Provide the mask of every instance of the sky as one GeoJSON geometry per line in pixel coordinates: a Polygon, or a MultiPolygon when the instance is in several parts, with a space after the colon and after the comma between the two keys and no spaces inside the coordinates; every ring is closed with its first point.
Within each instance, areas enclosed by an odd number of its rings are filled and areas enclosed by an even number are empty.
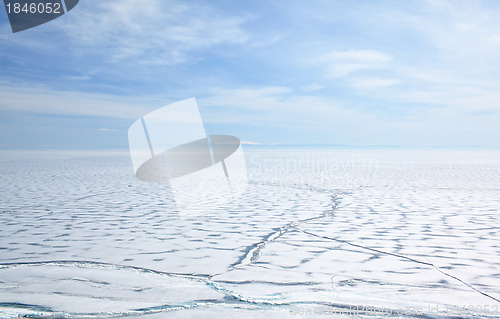
{"type": "Polygon", "coordinates": [[[500,1],[455,1],[436,0],[404,1],[258,0],[252,1],[82,0],[75,8],[58,19],[25,31],[12,34],[5,9],[0,9],[0,148],[127,148],[127,132],[130,125],[144,114],[171,103],[193,97],[197,100],[207,133],[233,135],[248,143],[263,144],[430,145],[500,146],[500,1]]]}

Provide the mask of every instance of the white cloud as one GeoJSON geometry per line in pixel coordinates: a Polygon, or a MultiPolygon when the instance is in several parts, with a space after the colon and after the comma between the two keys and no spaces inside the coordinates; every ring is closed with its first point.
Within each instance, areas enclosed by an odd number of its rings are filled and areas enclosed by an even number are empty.
{"type": "Polygon", "coordinates": [[[214,88],[209,90],[209,96],[201,99],[203,101],[203,105],[209,107],[224,107],[237,108],[251,110],[272,109],[279,108],[281,104],[279,97],[283,98],[285,96],[292,93],[292,89],[285,87],[262,87],[260,88],[252,89],[246,88],[234,89],[214,88]]]}
{"type": "Polygon", "coordinates": [[[434,0],[406,6],[389,8],[374,13],[372,20],[378,22],[368,27],[377,28],[377,34],[385,34],[395,38],[394,42],[388,41],[381,51],[369,50],[358,50],[336,51],[329,53],[325,63],[330,76],[336,78],[347,78],[345,82],[355,89],[355,93],[372,100],[368,103],[395,105],[399,103],[401,108],[410,109],[411,113],[429,123],[438,118],[449,124],[456,120],[457,130],[475,126],[491,130],[486,121],[477,119],[486,114],[497,114],[500,110],[500,97],[498,90],[500,83],[500,65],[497,61],[500,54],[500,7],[482,2],[434,0]],[[398,26],[398,32],[390,33],[394,26],[398,26]],[[463,120],[472,115],[477,118],[468,121],[463,120]],[[409,40],[397,37],[405,34],[409,40]],[[391,52],[394,56],[383,52],[391,52]],[[435,114],[429,111],[435,109],[435,114]]]}
{"type": "Polygon", "coordinates": [[[147,0],[137,1],[133,0],[95,1],[88,0],[78,5],[78,12],[72,12],[72,19],[67,19],[64,30],[73,41],[75,53],[83,55],[91,53],[101,55],[107,60],[116,61],[122,63],[132,59],[135,64],[168,64],[184,62],[190,53],[221,44],[240,44],[248,41],[249,35],[241,29],[241,25],[250,17],[232,16],[228,15],[210,6],[198,3],[168,0],[147,0]]]}
{"type": "Polygon", "coordinates": [[[336,78],[341,78],[350,75],[351,73],[365,69],[375,69],[386,68],[392,59],[388,54],[374,50],[353,50],[341,51],[333,51],[326,55],[326,63],[328,64],[329,76],[336,78]]]}
{"type": "MultiPolygon", "coordinates": [[[[482,141],[485,136],[492,140],[499,138],[496,120],[500,111],[500,65],[497,61],[500,54],[500,6],[484,2],[433,0],[396,5],[377,2],[370,5],[351,4],[344,6],[347,18],[332,10],[322,10],[310,4],[294,4],[296,15],[274,20],[274,15],[266,13],[267,5],[254,12],[263,16],[254,17],[233,5],[227,5],[233,12],[225,12],[223,4],[166,0],[111,0],[107,1],[85,0],[69,15],[36,30],[52,31],[59,38],[64,27],[62,45],[54,46],[26,33],[0,38],[16,48],[26,45],[27,51],[46,54],[51,50],[65,52],[67,44],[71,63],[81,63],[71,75],[49,74],[48,83],[58,79],[71,81],[66,87],[78,81],[73,92],[0,83],[0,109],[40,113],[99,116],[134,119],[169,102],[95,93],[76,92],[77,87],[90,87],[85,81],[91,79],[94,87],[101,84],[123,92],[135,83],[156,82],[158,86],[148,88],[152,94],[196,95],[206,122],[221,124],[246,124],[264,129],[286,127],[293,136],[295,130],[307,130],[319,137],[328,131],[367,142],[418,141],[424,134],[429,141],[439,140],[440,130],[449,134],[449,141],[467,131],[473,132],[470,139],[482,141]],[[188,62],[185,68],[157,68],[158,65],[167,65],[188,62]],[[200,65],[191,64],[207,57],[207,62],[200,65]],[[221,59],[232,54],[238,55],[238,59],[221,59]],[[119,81],[124,76],[133,81],[119,81]],[[331,32],[332,27],[338,27],[338,32],[331,32]]],[[[334,9],[339,4],[328,4],[328,9],[334,9]]],[[[270,139],[254,137],[264,143],[270,139]]],[[[279,14],[286,15],[289,9],[285,8],[279,14]]],[[[15,61],[15,52],[8,52],[15,61]]],[[[241,137],[253,141],[253,136],[241,137]]]]}
{"type": "Polygon", "coordinates": [[[323,97],[296,94],[291,89],[284,87],[264,87],[249,89],[220,89],[212,90],[210,96],[198,99],[201,111],[206,114],[205,121],[209,123],[228,124],[245,124],[255,126],[295,127],[302,129],[310,128],[314,130],[322,130],[335,129],[336,125],[344,126],[350,124],[355,125],[369,121],[372,115],[346,107],[342,102],[323,97]]]}
{"type": "Polygon", "coordinates": [[[249,141],[241,141],[241,144],[246,145],[261,145],[261,143],[249,141]]]}
{"type": "MultiPolygon", "coordinates": [[[[384,101],[371,101],[375,105],[356,106],[353,102],[335,100],[330,98],[297,94],[284,88],[267,87],[254,89],[228,90],[218,89],[216,95],[199,100],[200,109],[204,112],[206,123],[217,124],[248,125],[255,127],[261,127],[263,132],[276,132],[293,130],[293,140],[304,142],[303,137],[309,137],[305,142],[329,141],[333,143],[418,144],[441,145],[450,144],[498,144],[498,137],[500,133],[500,127],[495,124],[500,118],[500,93],[483,94],[485,92],[465,91],[462,96],[452,89],[445,92],[421,92],[408,95],[395,91],[390,95],[389,102],[397,104],[400,100],[402,109],[408,108],[405,103],[417,104],[421,103],[423,107],[412,108],[398,114],[390,111],[380,111],[376,103],[381,103],[383,108],[384,101]],[[475,112],[478,104],[483,106],[484,114],[475,112]],[[252,107],[259,103],[259,108],[252,107]]],[[[391,89],[396,80],[380,79],[371,79],[370,88],[387,84],[387,89],[391,89]]],[[[270,139],[260,135],[259,128],[254,128],[255,134],[263,138],[270,139]]]]}
{"type": "Polygon", "coordinates": [[[45,87],[21,86],[17,86],[6,84],[0,84],[0,94],[2,98],[0,101],[0,109],[5,110],[26,112],[44,114],[79,115],[131,119],[135,119],[163,104],[163,102],[154,100],[104,94],[96,93],[89,93],[74,91],[62,91],[44,88],[45,87]]]}
{"type": "Polygon", "coordinates": [[[418,41],[418,45],[413,52],[406,50],[400,42],[395,44],[399,51],[407,55],[402,58],[410,58],[411,66],[419,68],[423,71],[434,71],[438,70],[446,73],[450,78],[461,80],[473,77],[485,79],[491,76],[496,77],[500,68],[497,60],[500,53],[500,21],[498,17],[500,13],[500,6],[482,1],[465,1],[427,0],[421,8],[411,10],[398,10],[384,15],[385,22],[388,26],[397,25],[413,38],[418,41]]]}
{"type": "Polygon", "coordinates": [[[388,78],[372,77],[359,77],[357,78],[353,78],[349,80],[349,81],[354,88],[364,90],[371,90],[383,88],[392,86],[401,82],[397,79],[388,78]]]}
{"type": "MultiPolygon", "coordinates": [[[[396,102],[418,104],[424,109],[447,110],[451,119],[472,114],[481,114],[494,113],[500,111],[500,95],[497,90],[500,85],[500,65],[497,60],[500,55],[500,20],[498,20],[500,9],[499,5],[489,5],[485,2],[473,1],[428,0],[417,10],[414,5],[410,10],[395,10],[385,16],[385,26],[398,25],[413,39],[417,39],[419,42],[415,52],[406,51],[401,43],[395,43],[396,47],[401,54],[390,65],[389,71],[391,75],[383,78],[398,78],[400,85],[392,87],[391,81],[378,83],[387,84],[385,94],[389,94],[391,100],[396,102]]],[[[356,88],[370,87],[371,83],[354,78],[349,82],[356,88]]],[[[467,121],[459,121],[464,128],[469,125],[467,121]]],[[[426,112],[422,111],[422,116],[432,116],[426,112]]],[[[475,122],[479,126],[476,118],[469,123],[475,122]]]]}

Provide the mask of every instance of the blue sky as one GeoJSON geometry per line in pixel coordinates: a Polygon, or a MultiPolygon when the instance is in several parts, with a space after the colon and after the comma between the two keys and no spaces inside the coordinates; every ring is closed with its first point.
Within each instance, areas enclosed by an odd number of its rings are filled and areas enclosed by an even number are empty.
{"type": "Polygon", "coordinates": [[[496,1],[249,1],[81,0],[78,6],[66,15],[38,27],[14,34],[10,30],[5,10],[0,11],[0,148],[127,148],[127,129],[133,121],[147,112],[176,101],[196,96],[208,132],[230,134],[252,143],[386,145],[500,145],[500,2],[496,1]]]}

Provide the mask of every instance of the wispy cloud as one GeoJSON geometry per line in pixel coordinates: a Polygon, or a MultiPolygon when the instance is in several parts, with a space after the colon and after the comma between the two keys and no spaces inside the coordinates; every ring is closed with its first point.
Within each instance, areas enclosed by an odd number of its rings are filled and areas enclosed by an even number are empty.
{"type": "Polygon", "coordinates": [[[328,66],[330,76],[336,78],[341,78],[350,75],[351,73],[365,69],[378,69],[387,67],[392,58],[387,54],[374,50],[353,50],[341,51],[334,51],[327,54],[325,59],[328,66]]]}
{"type": "Polygon", "coordinates": [[[353,78],[349,80],[349,81],[354,88],[362,90],[370,90],[383,88],[392,86],[401,82],[397,79],[386,78],[374,77],[356,77],[358,78],[353,78]]]}
{"type": "Polygon", "coordinates": [[[241,141],[241,144],[246,145],[261,145],[261,143],[249,141],[241,141]]]}
{"type": "Polygon", "coordinates": [[[43,87],[25,86],[17,86],[4,84],[0,86],[0,110],[14,111],[41,114],[68,115],[75,115],[104,117],[124,119],[135,119],[163,104],[165,102],[150,99],[138,98],[106,94],[56,90],[43,87]]]}
{"type": "Polygon", "coordinates": [[[187,3],[178,1],[152,0],[134,1],[136,0],[94,1],[89,0],[83,3],[78,7],[78,11],[65,27],[68,36],[73,40],[74,50],[82,54],[97,54],[108,60],[123,63],[133,61],[139,64],[169,64],[183,62],[193,53],[221,44],[239,44],[249,41],[249,35],[240,27],[250,16],[238,16],[228,15],[212,6],[201,3],[187,3]]]}
{"type": "Polygon", "coordinates": [[[241,88],[235,89],[213,88],[208,90],[208,96],[202,98],[203,105],[207,107],[221,107],[251,110],[274,109],[279,108],[282,103],[278,98],[292,93],[291,89],[287,87],[262,87],[258,88],[241,88]]]}
{"type": "Polygon", "coordinates": [[[322,130],[330,128],[337,123],[344,127],[347,123],[355,124],[366,120],[372,116],[349,107],[339,100],[311,95],[302,95],[287,87],[262,87],[260,88],[232,89],[216,89],[211,91],[211,95],[198,100],[201,108],[206,115],[206,121],[213,123],[251,124],[256,126],[269,125],[280,127],[298,128],[302,129],[311,128],[322,130]]]}
{"type": "Polygon", "coordinates": [[[68,15],[25,33],[0,35],[4,47],[0,53],[3,68],[0,77],[0,109],[4,114],[29,113],[35,118],[39,114],[102,117],[92,128],[92,132],[101,137],[111,138],[124,132],[125,119],[133,120],[154,109],[172,102],[195,96],[208,125],[222,134],[229,130],[243,139],[262,143],[294,141],[352,143],[476,143],[498,143],[500,112],[500,65],[497,61],[500,54],[500,4],[489,1],[465,1],[438,0],[399,2],[376,1],[367,3],[330,1],[282,2],[255,1],[251,4],[230,2],[158,0],[134,1],[130,0],[85,0],[68,15]],[[98,128],[119,128],[116,134],[107,134],[98,128]]]}

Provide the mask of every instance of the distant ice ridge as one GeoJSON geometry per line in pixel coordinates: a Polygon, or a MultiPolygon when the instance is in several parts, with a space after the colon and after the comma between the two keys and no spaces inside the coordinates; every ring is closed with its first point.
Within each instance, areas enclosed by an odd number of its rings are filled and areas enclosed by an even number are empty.
{"type": "Polygon", "coordinates": [[[237,317],[310,318],[339,315],[384,318],[388,312],[401,317],[418,315],[436,317],[498,317],[500,255],[499,243],[500,153],[491,151],[345,151],[297,150],[292,151],[246,151],[250,185],[242,200],[222,207],[208,207],[203,218],[180,219],[176,212],[167,187],[161,184],[142,184],[129,175],[130,165],[126,153],[15,153],[2,154],[0,191],[5,195],[1,201],[0,264],[0,317],[15,317],[20,314],[50,317],[101,318],[129,316],[145,318],[186,317],[237,317]]]}

